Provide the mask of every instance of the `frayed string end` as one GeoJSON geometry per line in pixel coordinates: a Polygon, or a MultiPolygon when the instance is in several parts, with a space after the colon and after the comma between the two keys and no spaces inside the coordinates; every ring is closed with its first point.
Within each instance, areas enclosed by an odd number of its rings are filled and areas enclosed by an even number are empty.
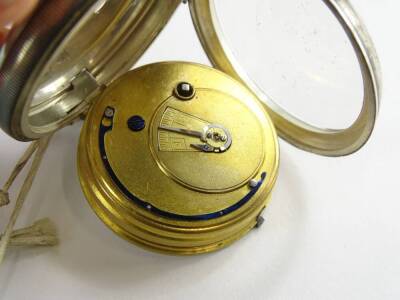
{"type": "Polygon", "coordinates": [[[3,190],[0,190],[0,207],[8,205],[10,201],[9,200],[9,193],[3,190]]]}
{"type": "Polygon", "coordinates": [[[31,226],[13,231],[11,235],[10,246],[53,246],[58,245],[59,241],[57,234],[56,228],[53,222],[50,219],[46,218],[37,221],[31,226]]]}

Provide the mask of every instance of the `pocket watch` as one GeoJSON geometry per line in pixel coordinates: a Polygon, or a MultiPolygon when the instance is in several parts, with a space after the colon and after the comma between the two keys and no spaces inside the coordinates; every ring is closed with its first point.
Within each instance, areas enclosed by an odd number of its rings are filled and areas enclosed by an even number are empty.
{"type": "Polygon", "coordinates": [[[113,231],[127,239],[150,249],[178,254],[192,254],[212,251],[225,246],[236,240],[256,225],[259,216],[270,196],[270,192],[276,179],[279,157],[277,137],[273,124],[255,96],[245,87],[225,74],[212,68],[190,63],[165,62],[148,65],[127,73],[109,85],[89,111],[81,135],[78,152],[79,176],[84,193],[95,212],[113,231]]]}
{"type": "Polygon", "coordinates": [[[81,132],[78,150],[78,170],[83,193],[99,218],[118,235],[140,246],[163,253],[185,255],[209,252],[225,247],[263,223],[261,213],[269,201],[278,174],[279,156],[278,136],[306,151],[327,156],[339,156],[351,154],[361,148],[371,135],[379,108],[380,76],[378,60],[372,43],[355,12],[347,1],[323,0],[345,31],[358,58],[364,83],[364,100],[360,115],[348,129],[338,130],[318,128],[303,122],[265,98],[243,72],[228,47],[218,23],[212,0],[191,0],[189,4],[194,24],[205,51],[215,68],[187,62],[159,62],[128,71],[145,51],[173,14],[181,0],[65,1],[52,0],[42,3],[15,40],[4,49],[5,58],[0,70],[0,127],[15,139],[28,141],[40,138],[61,128],[88,111],[81,132]]]}

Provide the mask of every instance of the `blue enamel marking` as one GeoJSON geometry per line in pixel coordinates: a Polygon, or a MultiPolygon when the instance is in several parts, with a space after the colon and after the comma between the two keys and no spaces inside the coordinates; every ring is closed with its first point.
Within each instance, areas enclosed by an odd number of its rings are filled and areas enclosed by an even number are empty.
{"type": "MultiPolygon", "coordinates": [[[[153,206],[149,203],[137,197],[130,192],[122,183],[118,178],[114,172],[108,160],[108,159],[105,147],[105,136],[107,132],[112,130],[112,126],[104,126],[101,122],[99,133],[99,144],[100,154],[105,167],[111,178],[125,196],[139,206],[145,209],[161,216],[167,218],[185,221],[200,221],[209,220],[224,216],[235,211],[247,203],[257,192],[266,179],[267,174],[264,171],[261,175],[261,178],[258,182],[256,186],[252,187],[248,194],[247,194],[239,201],[233,205],[225,209],[212,213],[205,214],[199,215],[184,215],[176,214],[159,209],[153,206]]],[[[103,118],[107,118],[105,115],[103,118]]]]}

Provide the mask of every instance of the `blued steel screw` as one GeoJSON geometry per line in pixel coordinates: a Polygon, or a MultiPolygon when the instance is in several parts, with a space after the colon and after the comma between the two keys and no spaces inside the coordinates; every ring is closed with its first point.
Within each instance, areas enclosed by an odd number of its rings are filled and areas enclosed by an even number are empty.
{"type": "Polygon", "coordinates": [[[175,94],[179,99],[184,100],[189,100],[193,98],[195,94],[195,90],[193,86],[190,83],[186,82],[181,82],[176,86],[175,90],[175,94]]]}

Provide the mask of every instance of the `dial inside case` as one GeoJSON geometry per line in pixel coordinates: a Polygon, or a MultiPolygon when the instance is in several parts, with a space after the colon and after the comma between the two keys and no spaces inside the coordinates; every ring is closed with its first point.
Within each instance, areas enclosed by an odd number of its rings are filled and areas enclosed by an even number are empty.
{"type": "Polygon", "coordinates": [[[137,244],[153,250],[175,254],[194,254],[212,251],[223,247],[238,239],[256,225],[258,216],[266,205],[276,178],[278,163],[278,145],[275,130],[267,114],[252,93],[239,83],[217,70],[196,64],[171,62],[148,65],[127,73],[104,90],[88,114],[81,135],[79,150],[79,174],[84,193],[98,216],[116,233],[137,244]],[[182,84],[192,94],[189,98],[181,88],[182,95],[176,92],[182,84]]]}

